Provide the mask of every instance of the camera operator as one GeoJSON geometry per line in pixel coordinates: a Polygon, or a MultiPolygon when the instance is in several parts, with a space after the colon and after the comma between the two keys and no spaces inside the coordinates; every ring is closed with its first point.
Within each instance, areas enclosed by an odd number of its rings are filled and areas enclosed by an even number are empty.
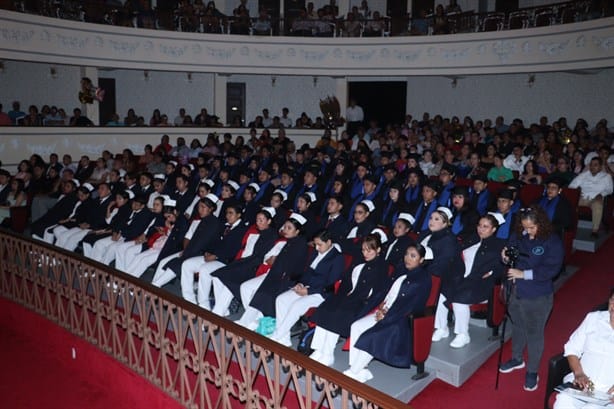
{"type": "Polygon", "coordinates": [[[553,305],[553,279],[559,273],[564,257],[564,249],[559,236],[555,233],[546,213],[539,207],[520,209],[513,234],[501,254],[503,262],[510,266],[507,275],[511,292],[509,298],[508,310],[512,327],[512,358],[500,366],[499,371],[504,374],[525,367],[523,351],[526,346],[528,358],[524,389],[532,392],[538,388],[538,369],[544,347],[544,328],[553,305]]]}

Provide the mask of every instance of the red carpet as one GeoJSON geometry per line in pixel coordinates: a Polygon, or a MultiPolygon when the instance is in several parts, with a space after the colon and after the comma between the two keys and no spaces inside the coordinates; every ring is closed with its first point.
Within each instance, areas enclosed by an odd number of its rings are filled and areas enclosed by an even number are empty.
{"type": "Polygon", "coordinates": [[[59,327],[44,318],[0,297],[0,361],[4,365],[0,375],[0,394],[3,408],[87,409],[112,408],[116,409],[155,408],[166,409],[181,408],[179,404],[151,384],[93,346],[59,327]],[[71,358],[73,347],[76,353],[75,359],[71,358]]]}
{"type": "MultiPolygon", "coordinates": [[[[456,408],[454,409],[508,408],[537,409],[542,408],[545,391],[544,387],[547,374],[547,359],[556,354],[562,352],[563,346],[571,333],[580,323],[586,314],[596,306],[606,301],[610,290],[614,285],[614,271],[611,264],[611,256],[614,252],[614,238],[610,238],[597,254],[577,252],[572,256],[571,265],[581,266],[580,270],[555,294],[553,311],[546,328],[545,350],[539,373],[540,385],[536,392],[527,392],[522,389],[524,381],[524,371],[516,371],[509,374],[501,374],[498,391],[494,391],[497,361],[497,353],[492,357],[464,384],[458,389],[439,380],[435,381],[409,403],[416,409],[456,408]]],[[[504,361],[510,357],[511,349],[509,341],[505,346],[503,356],[504,361]]]]}

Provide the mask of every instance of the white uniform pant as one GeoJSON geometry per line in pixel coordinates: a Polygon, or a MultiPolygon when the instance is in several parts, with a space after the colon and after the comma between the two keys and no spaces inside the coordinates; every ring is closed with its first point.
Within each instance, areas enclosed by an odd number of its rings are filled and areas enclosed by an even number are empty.
{"type": "Polygon", "coordinates": [[[157,259],[161,251],[157,249],[149,249],[136,255],[126,267],[123,271],[128,274],[138,278],[142,276],[149,266],[153,265],[157,259]]]}
{"type": "Polygon", "coordinates": [[[241,300],[243,307],[247,310],[251,301],[253,298],[256,292],[269,273],[266,273],[248,280],[241,284],[240,288],[240,292],[241,300]]]}
{"type": "Polygon", "coordinates": [[[53,229],[53,233],[56,239],[55,245],[59,247],[70,251],[74,251],[77,247],[79,243],[91,230],[89,229],[84,229],[76,227],[69,229],[63,226],[58,226],[53,229]]]}
{"type": "Polygon", "coordinates": [[[302,296],[291,289],[277,296],[275,301],[276,321],[276,327],[274,332],[272,338],[286,344],[290,344],[291,332],[291,328],[300,318],[304,314],[311,308],[319,306],[325,299],[319,294],[314,294],[302,296]]]}
{"type": "MultiPolygon", "coordinates": [[[[356,348],[355,345],[359,338],[364,332],[373,327],[377,323],[376,318],[376,314],[372,313],[365,316],[352,323],[350,330],[350,337],[349,360],[349,365],[352,366],[357,362],[356,358],[362,351],[356,348]]],[[[367,364],[358,369],[363,369],[367,364]]]]}
{"type": "Polygon", "coordinates": [[[233,293],[226,287],[218,277],[212,277],[212,283],[213,291],[215,302],[212,312],[217,315],[225,317],[229,315],[229,307],[234,297],[233,293]]]}
{"type": "Polygon", "coordinates": [[[154,286],[161,287],[166,284],[173,280],[176,276],[175,272],[171,270],[164,267],[168,262],[176,258],[180,257],[182,253],[178,252],[162,259],[159,263],[153,278],[152,283],[154,286]]]}
{"type": "Polygon", "coordinates": [[[101,239],[95,242],[92,251],[90,258],[91,258],[104,264],[110,264],[115,258],[116,252],[116,248],[124,242],[124,238],[122,236],[116,241],[112,239],[112,235],[101,239]]]}
{"type": "Polygon", "coordinates": [[[209,299],[209,295],[211,290],[211,273],[225,265],[218,261],[205,262],[203,255],[185,260],[182,264],[181,269],[181,289],[183,298],[193,303],[196,303],[203,308],[210,310],[211,308],[209,299]],[[198,299],[196,298],[194,290],[194,277],[195,273],[199,273],[198,286],[198,299]]]}
{"type": "Polygon", "coordinates": [[[138,254],[142,252],[143,244],[138,244],[134,241],[124,242],[115,247],[115,269],[125,272],[127,267],[138,254]]]}
{"type": "Polygon", "coordinates": [[[55,224],[46,228],[43,233],[43,237],[39,236],[35,234],[32,234],[32,238],[36,239],[37,240],[43,241],[47,243],[52,244],[54,243],[55,237],[53,233],[53,229],[59,225],[55,224]]]}
{"type": "MultiPolygon", "coordinates": [[[[468,335],[469,331],[470,310],[470,306],[467,304],[452,303],[455,320],[454,329],[454,334],[463,334],[468,335]]],[[[435,323],[434,325],[435,329],[446,329],[448,326],[447,316],[448,318],[448,310],[444,304],[447,298],[443,295],[440,295],[435,316],[435,323]]]]}
{"type": "Polygon", "coordinates": [[[339,334],[329,331],[317,325],[312,338],[311,347],[312,349],[319,352],[323,358],[326,357],[334,359],[334,349],[339,338],[339,334]]]}
{"type": "Polygon", "coordinates": [[[587,403],[568,395],[563,393],[559,393],[556,398],[553,409],[614,409],[614,403],[610,403],[605,406],[587,403]]]}

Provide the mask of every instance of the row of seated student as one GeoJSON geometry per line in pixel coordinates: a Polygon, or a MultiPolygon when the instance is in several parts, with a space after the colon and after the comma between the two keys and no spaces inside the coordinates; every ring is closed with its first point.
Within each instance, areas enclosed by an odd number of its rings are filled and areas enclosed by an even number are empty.
{"type": "MultiPolygon", "coordinates": [[[[289,346],[291,326],[310,308],[321,306],[313,316],[316,327],[312,343],[314,359],[331,366],[334,360],[332,353],[338,337],[353,334],[350,346],[350,368],[346,373],[364,382],[372,377],[366,366],[374,356],[388,363],[410,365],[409,351],[411,346],[405,314],[422,310],[430,289],[430,273],[442,277],[442,293],[448,301],[457,298],[463,306],[480,301],[503,269],[499,262],[489,269],[492,280],[479,280],[477,286],[462,278],[473,269],[461,264],[461,248],[491,249],[497,256],[510,236],[510,228],[504,228],[506,224],[518,223],[511,214],[515,195],[511,189],[503,189],[498,200],[499,212],[480,215],[471,207],[464,215],[439,204],[431,205],[439,190],[438,181],[427,181],[422,190],[422,197],[414,213],[398,212],[392,230],[372,220],[377,208],[372,200],[362,198],[353,205],[353,218],[340,214],[346,203],[335,193],[328,199],[326,216],[319,221],[310,211],[315,195],[311,192],[298,193],[296,210],[288,212],[282,205],[288,196],[283,190],[274,190],[267,206],[252,205],[261,190],[256,182],[247,185],[241,202],[233,196],[239,185],[230,179],[222,185],[221,197],[211,193],[216,185],[208,179],[198,186],[198,197],[191,193],[188,176],[175,173],[172,193],[164,195],[164,184],[172,177],[154,176],[158,186],[148,195],[146,189],[131,189],[127,186],[113,194],[109,183],[103,182],[96,187],[97,197],[91,198],[95,188],[87,182],[77,188],[76,178],[64,183],[64,196],[44,215],[31,225],[32,236],[68,250],[81,246],[84,255],[138,277],[151,265],[156,269],[151,283],[160,287],[176,282],[186,300],[226,317],[233,297],[241,300],[245,311],[237,323],[267,333],[277,341],[289,346]],[[390,339],[392,349],[376,347],[390,327],[399,328],[399,337],[390,339]],[[378,311],[368,320],[355,321],[379,305],[378,311]],[[277,317],[276,325],[266,331],[267,321],[266,317],[277,317]],[[344,275],[344,255],[353,260],[344,275]],[[196,272],[198,276],[198,292],[193,291],[196,272]],[[332,288],[340,279],[341,283],[336,295],[332,288]],[[309,242],[316,246],[310,257],[309,242]],[[423,269],[424,258],[433,258],[423,269]],[[465,218],[471,211],[476,215],[473,219],[465,218]],[[466,292],[458,293],[456,289],[466,287],[466,292]]],[[[457,336],[450,346],[460,348],[469,343],[468,326],[459,315],[457,336]]],[[[452,202],[469,200],[468,190],[458,187],[452,194],[452,202]]],[[[315,176],[315,169],[308,169],[305,175],[315,176]]]]}

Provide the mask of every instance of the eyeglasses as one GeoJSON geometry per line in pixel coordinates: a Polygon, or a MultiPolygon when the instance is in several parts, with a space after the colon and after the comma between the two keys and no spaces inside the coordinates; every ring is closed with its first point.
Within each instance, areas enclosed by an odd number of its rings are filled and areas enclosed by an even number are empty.
{"type": "Polygon", "coordinates": [[[519,211],[520,213],[525,214],[530,213],[534,211],[534,209],[530,207],[526,208],[521,208],[519,211]]]}

